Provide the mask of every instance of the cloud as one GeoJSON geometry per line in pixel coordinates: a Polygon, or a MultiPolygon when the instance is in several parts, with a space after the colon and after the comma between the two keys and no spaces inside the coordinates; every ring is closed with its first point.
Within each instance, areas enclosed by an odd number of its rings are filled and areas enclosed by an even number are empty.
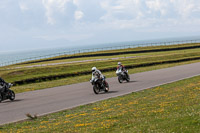
{"type": "Polygon", "coordinates": [[[167,8],[167,6],[170,4],[165,1],[157,0],[149,0],[151,1],[146,1],[146,6],[150,9],[150,13],[154,12],[152,11],[157,11],[161,13],[161,16],[166,15],[167,11],[168,6],[167,8]]]}
{"type": "Polygon", "coordinates": [[[101,16],[104,15],[105,11],[106,10],[102,9],[100,3],[103,0],[73,0],[73,3],[76,8],[75,12],[76,11],[81,11],[84,15],[82,19],[81,18],[82,22],[90,23],[94,23],[98,22],[101,16]]]}
{"type": "Polygon", "coordinates": [[[25,3],[21,3],[20,1],[19,6],[20,8],[22,12],[23,12],[29,9],[27,5],[25,3]]]}
{"type": "Polygon", "coordinates": [[[80,6],[81,1],[79,0],[73,0],[73,2],[76,6],[80,6]]]}
{"type": "Polygon", "coordinates": [[[2,29],[0,32],[0,41],[5,42],[21,44],[26,38],[25,46],[34,41],[34,39],[41,41],[49,43],[52,40],[58,41],[60,40],[68,41],[80,43],[91,43],[91,40],[101,42],[101,41],[108,42],[122,39],[127,35],[126,39],[133,40],[131,36],[135,35],[143,37],[141,32],[153,35],[153,33],[158,33],[156,37],[160,36],[159,32],[172,34],[170,33],[185,34],[200,33],[200,2],[197,0],[127,0],[28,0],[0,0],[0,28],[2,29]],[[29,41],[31,37],[33,40],[29,41]]]}
{"type": "Polygon", "coordinates": [[[64,13],[62,14],[66,13],[64,12],[66,8],[66,4],[72,0],[42,0],[42,2],[46,10],[46,14],[45,12],[46,15],[48,24],[51,24],[52,25],[56,23],[56,21],[53,16],[53,15],[55,12],[58,13],[64,13]]]}
{"type": "Polygon", "coordinates": [[[176,5],[176,8],[175,9],[178,15],[179,14],[182,18],[186,19],[192,17],[195,12],[200,14],[200,2],[195,0],[189,0],[191,1],[185,0],[181,0],[173,1],[171,0],[171,3],[174,5],[176,5]]]}
{"type": "Polygon", "coordinates": [[[128,29],[139,30],[142,28],[151,29],[153,32],[155,28],[158,30],[163,29],[168,30],[170,26],[171,27],[175,27],[181,25],[184,27],[190,23],[192,18],[194,20],[197,20],[193,22],[197,22],[200,18],[200,3],[197,1],[193,0],[187,1],[189,0],[165,0],[167,1],[159,0],[125,0],[127,1],[121,0],[102,0],[101,5],[101,7],[106,11],[106,15],[105,13],[100,19],[105,22],[103,23],[112,29],[128,29]]]}
{"type": "Polygon", "coordinates": [[[76,20],[79,20],[83,18],[84,14],[82,11],[75,11],[75,12],[74,16],[76,20]]]}

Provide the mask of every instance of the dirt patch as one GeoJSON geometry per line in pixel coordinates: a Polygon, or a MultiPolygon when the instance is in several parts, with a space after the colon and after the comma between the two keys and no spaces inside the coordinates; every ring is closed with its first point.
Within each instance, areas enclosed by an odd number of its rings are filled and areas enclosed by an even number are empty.
{"type": "Polygon", "coordinates": [[[8,73],[5,75],[10,76],[23,75],[25,73],[21,71],[16,71],[8,73]]]}

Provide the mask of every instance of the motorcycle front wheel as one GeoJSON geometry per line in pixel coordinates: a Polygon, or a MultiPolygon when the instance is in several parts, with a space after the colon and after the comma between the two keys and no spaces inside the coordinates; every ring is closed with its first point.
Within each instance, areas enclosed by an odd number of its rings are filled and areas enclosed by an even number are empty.
{"type": "Polygon", "coordinates": [[[98,86],[96,85],[94,85],[93,88],[93,90],[95,94],[99,94],[100,90],[98,86]]]}
{"type": "Polygon", "coordinates": [[[128,83],[130,80],[130,78],[128,74],[127,73],[126,80],[128,83]]]}
{"type": "Polygon", "coordinates": [[[122,77],[120,76],[118,76],[118,79],[119,83],[122,83],[123,81],[122,77]]]}
{"type": "Polygon", "coordinates": [[[13,92],[11,89],[9,98],[12,102],[15,98],[15,94],[14,91],[13,92]]]}
{"type": "Polygon", "coordinates": [[[3,99],[2,100],[2,95],[0,93],[0,103],[1,103],[3,99]]]}

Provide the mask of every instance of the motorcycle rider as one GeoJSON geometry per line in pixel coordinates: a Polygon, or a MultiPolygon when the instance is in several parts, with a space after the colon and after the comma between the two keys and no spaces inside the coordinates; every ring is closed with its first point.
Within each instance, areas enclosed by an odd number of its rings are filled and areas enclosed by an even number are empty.
{"type": "Polygon", "coordinates": [[[96,95],[97,94],[98,94],[100,90],[104,89],[103,90],[103,91],[108,92],[109,90],[109,86],[105,79],[107,78],[102,74],[100,70],[99,71],[96,67],[92,67],[92,79],[89,81],[93,84],[91,85],[94,85],[94,83],[99,85],[99,87],[96,87],[99,89],[98,92],[94,89],[94,86],[93,88],[96,95]]]}
{"type": "Polygon", "coordinates": [[[120,63],[122,62],[118,62],[117,70],[121,69],[123,72],[127,72],[126,71],[125,67],[120,63]]]}
{"type": "Polygon", "coordinates": [[[7,84],[0,76],[0,92],[5,94],[7,90],[7,84]]]}
{"type": "Polygon", "coordinates": [[[101,73],[102,72],[95,67],[92,67],[92,77],[91,81],[92,81],[96,78],[95,77],[99,78],[102,82],[102,84],[103,82],[102,87],[105,85],[106,81],[105,80],[105,76],[101,73]]]}
{"type": "Polygon", "coordinates": [[[104,75],[101,73],[102,72],[95,67],[92,67],[92,79],[93,81],[95,77],[97,77],[104,81],[105,79],[104,75]]]}
{"type": "Polygon", "coordinates": [[[120,70],[125,73],[127,76],[127,72],[125,68],[121,63],[122,62],[118,62],[117,70],[118,70],[122,69],[120,70]]]}

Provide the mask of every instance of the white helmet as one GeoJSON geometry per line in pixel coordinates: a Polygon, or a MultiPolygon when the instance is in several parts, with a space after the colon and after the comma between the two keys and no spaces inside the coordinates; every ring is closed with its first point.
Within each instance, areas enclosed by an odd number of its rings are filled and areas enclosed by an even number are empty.
{"type": "Polygon", "coordinates": [[[118,62],[118,65],[121,65],[121,62],[118,62]]]}
{"type": "Polygon", "coordinates": [[[97,68],[96,67],[92,67],[92,70],[93,72],[97,70],[97,68]]]}

